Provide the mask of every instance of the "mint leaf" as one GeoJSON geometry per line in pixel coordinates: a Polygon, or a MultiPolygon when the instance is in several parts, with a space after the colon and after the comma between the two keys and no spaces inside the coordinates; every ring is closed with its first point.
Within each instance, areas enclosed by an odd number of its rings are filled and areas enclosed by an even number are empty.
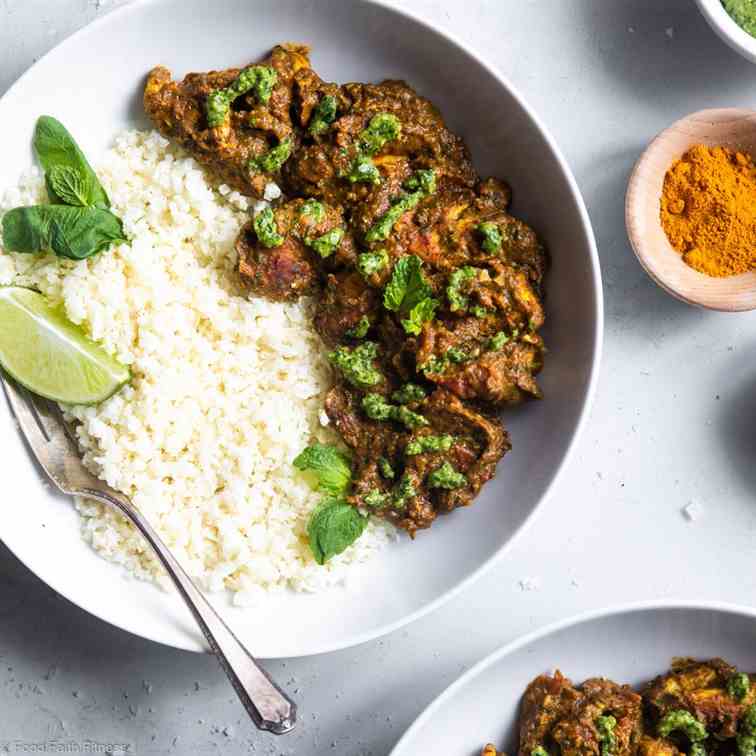
{"type": "Polygon", "coordinates": [[[295,459],[293,463],[296,468],[301,471],[310,471],[314,473],[318,482],[318,490],[336,496],[344,495],[351,484],[352,474],[350,460],[347,455],[334,446],[317,443],[304,449],[295,459]]]}
{"type": "Polygon", "coordinates": [[[61,123],[51,116],[41,116],[37,121],[33,141],[33,146],[38,159],[45,173],[48,192],[51,202],[58,204],[75,204],[90,205],[104,209],[110,208],[110,202],[108,197],[83,153],[71,135],[61,123]],[[78,175],[81,185],[86,191],[83,202],[70,203],[56,191],[50,176],[55,168],[70,168],[78,175]]]}
{"type": "Polygon", "coordinates": [[[390,279],[384,291],[384,306],[391,311],[398,312],[401,308],[410,309],[422,299],[431,295],[432,291],[421,273],[422,260],[414,254],[400,258],[396,263],[390,279]]]}
{"type": "Polygon", "coordinates": [[[84,207],[88,205],[88,199],[91,193],[86,177],[79,171],[70,166],[56,165],[47,173],[48,184],[64,204],[84,207]]]}
{"type": "Polygon", "coordinates": [[[59,256],[77,260],[84,259],[105,249],[114,243],[126,240],[120,220],[108,210],[92,207],[76,207],[55,204],[14,208],[4,215],[2,221],[3,244],[6,250],[24,253],[34,253],[52,251],[59,256]]]}
{"type": "Polygon", "coordinates": [[[430,298],[426,298],[417,303],[410,311],[407,318],[403,319],[402,322],[405,332],[411,335],[419,335],[425,322],[431,321],[434,317],[438,304],[437,300],[430,298]]]}
{"type": "Polygon", "coordinates": [[[363,533],[368,521],[357,509],[339,498],[328,498],[323,500],[313,512],[307,527],[310,549],[317,563],[323,565],[334,556],[338,555],[355,542],[363,533]]]}

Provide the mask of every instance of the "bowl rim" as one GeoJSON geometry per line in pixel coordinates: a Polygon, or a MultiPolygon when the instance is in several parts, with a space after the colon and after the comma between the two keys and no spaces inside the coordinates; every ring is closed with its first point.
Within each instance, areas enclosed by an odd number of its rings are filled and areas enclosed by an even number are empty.
{"type": "Polygon", "coordinates": [[[616,604],[590,610],[556,621],[518,638],[498,648],[483,658],[455,680],[424,708],[393,748],[388,756],[400,756],[416,735],[447,701],[474,679],[507,656],[544,638],[564,630],[606,618],[670,610],[707,611],[725,614],[732,614],[756,620],[756,608],[734,603],[716,601],[655,599],[616,604]]]}
{"type": "MultiPolygon", "coordinates": [[[[505,543],[466,577],[437,596],[401,618],[348,638],[301,649],[295,653],[259,655],[259,659],[300,658],[350,648],[384,636],[410,624],[446,604],[489,571],[510,549],[535,519],[553,493],[573,458],[577,444],[585,429],[596,394],[603,350],[604,304],[600,264],[594,232],[582,194],[570,167],[552,135],[516,87],[494,66],[486,62],[477,51],[446,28],[388,0],[357,0],[363,4],[376,7],[417,24],[466,55],[494,79],[516,102],[548,147],[564,178],[576,208],[581,229],[587,243],[590,284],[594,294],[591,356],[589,374],[580,412],[561,459],[536,505],[505,543]]],[[[173,648],[200,653],[211,653],[208,648],[196,642],[181,642],[174,635],[169,639],[152,628],[117,622],[99,610],[95,596],[72,597],[67,586],[54,575],[45,573],[44,579],[32,566],[35,562],[34,556],[20,548],[15,549],[0,535],[0,539],[19,561],[54,590],[71,603],[108,624],[137,636],[173,648]]],[[[73,43],[81,36],[107,24],[111,24],[131,13],[138,13],[143,6],[161,3],[168,0],[132,0],[87,24],[60,42],[25,71],[0,98],[0,102],[22,87],[31,72],[44,63],[49,55],[63,45],[73,43]]]]}
{"type": "Polygon", "coordinates": [[[725,9],[720,0],[695,0],[701,12],[711,27],[720,38],[734,50],[750,61],[756,63],[756,39],[738,25],[725,9]]]}

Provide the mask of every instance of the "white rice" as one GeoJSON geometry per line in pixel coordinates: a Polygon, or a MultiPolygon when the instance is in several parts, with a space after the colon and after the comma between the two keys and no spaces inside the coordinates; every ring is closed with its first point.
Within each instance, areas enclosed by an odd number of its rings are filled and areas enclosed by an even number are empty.
{"type": "MultiPolygon", "coordinates": [[[[312,440],[332,441],[331,431],[322,426],[322,402],[330,381],[322,347],[307,315],[311,303],[284,305],[246,297],[234,278],[234,239],[248,216],[248,200],[225,185],[213,188],[196,162],[155,132],[130,131],[119,136],[97,172],[131,241],[82,262],[0,252],[0,283],[34,287],[65,307],[67,315],[133,371],[132,383],[98,407],[71,407],[87,466],[114,487],[128,494],[160,534],[186,569],[208,591],[230,590],[236,605],[251,605],[271,590],[317,591],[341,582],[356,563],[365,562],[393,536],[391,527],[373,522],[354,546],[321,568],[310,555],[305,533],[308,516],[320,498],[292,467],[292,459],[312,440]]],[[[138,577],[166,584],[167,578],[144,542],[124,518],[109,508],[79,500],[83,538],[104,557],[118,563],[138,577]]],[[[34,169],[3,197],[0,210],[46,201],[42,176],[34,169]]],[[[271,184],[265,196],[273,200],[281,193],[271,184]]]]}

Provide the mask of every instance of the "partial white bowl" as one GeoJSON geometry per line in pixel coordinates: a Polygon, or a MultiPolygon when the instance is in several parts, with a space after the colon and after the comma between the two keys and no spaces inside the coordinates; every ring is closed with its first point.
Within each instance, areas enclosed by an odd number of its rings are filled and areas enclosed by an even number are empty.
{"type": "Polygon", "coordinates": [[[541,630],[499,650],[474,667],[454,683],[429,706],[404,735],[390,756],[414,756],[418,754],[453,754],[461,756],[476,756],[489,741],[509,754],[517,754],[517,728],[521,696],[529,682],[538,675],[558,669],[577,684],[593,676],[609,677],[617,682],[638,685],[665,671],[674,657],[686,656],[703,659],[722,656],[742,670],[756,670],[756,609],[718,604],[655,602],[636,606],[611,608],[564,621],[541,630]]]}
{"type": "Polygon", "coordinates": [[[699,9],[713,30],[727,45],[750,61],[756,63],[756,39],[745,31],[735,22],[722,5],[721,0],[696,0],[699,9]]]}
{"type": "MultiPolygon", "coordinates": [[[[148,125],[141,109],[141,92],[146,72],[160,62],[177,74],[244,64],[261,56],[277,41],[302,41],[312,44],[314,66],[325,78],[338,81],[404,78],[439,105],[453,129],[464,135],[479,166],[488,173],[508,178],[514,187],[515,209],[546,239],[554,260],[548,283],[548,361],[542,380],[547,399],[507,413],[514,449],[473,507],[444,518],[412,543],[406,536],[357,573],[348,586],[319,596],[283,594],[251,610],[232,609],[223,595],[212,600],[255,655],[268,658],[307,655],[357,644],[393,630],[448,600],[501,556],[555,484],[583,424],[594,389],[600,359],[602,306],[599,266],[589,218],[569,168],[539,120],[509,84],[468,49],[405,12],[374,2],[279,0],[158,0],[130,3],[72,36],[30,69],[0,101],[3,136],[0,160],[0,186],[16,183],[18,175],[31,164],[30,138],[38,115],[53,114],[69,127],[94,161],[120,128],[148,125]]],[[[78,518],[70,503],[44,489],[3,405],[0,409],[0,457],[3,471],[0,504],[0,537],[31,570],[74,603],[123,629],[179,648],[203,650],[201,639],[179,599],[145,583],[124,579],[119,569],[98,558],[80,539],[78,518]]]]}

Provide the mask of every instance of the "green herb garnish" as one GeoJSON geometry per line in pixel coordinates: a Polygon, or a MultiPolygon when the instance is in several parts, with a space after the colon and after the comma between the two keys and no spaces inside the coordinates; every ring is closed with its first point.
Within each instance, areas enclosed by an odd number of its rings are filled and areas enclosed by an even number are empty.
{"type": "Polygon", "coordinates": [[[342,176],[346,178],[352,183],[364,183],[379,184],[381,180],[380,172],[370,156],[366,155],[358,155],[353,161],[348,172],[342,176]]]}
{"type": "Polygon", "coordinates": [[[736,673],[727,680],[727,691],[729,695],[739,701],[741,701],[748,695],[750,688],[750,679],[747,673],[736,673]]]}
{"type": "Polygon", "coordinates": [[[363,409],[369,418],[380,421],[386,421],[391,420],[403,424],[410,429],[415,429],[429,424],[427,419],[421,415],[410,410],[404,406],[400,406],[389,404],[382,395],[375,393],[371,393],[362,398],[362,405],[363,409]]]}
{"type": "Polygon", "coordinates": [[[392,400],[398,404],[402,405],[422,401],[426,396],[426,392],[424,388],[411,382],[406,384],[392,394],[392,400]]]}
{"type": "Polygon", "coordinates": [[[395,477],[395,473],[393,468],[389,460],[385,457],[380,457],[378,461],[378,467],[381,474],[385,479],[389,480],[393,480],[395,477]]]}
{"type": "Polygon", "coordinates": [[[487,345],[489,351],[499,351],[509,342],[512,336],[503,331],[499,331],[489,339],[487,345]]]}
{"type": "Polygon", "coordinates": [[[249,160],[247,165],[249,170],[254,172],[259,171],[261,172],[272,173],[280,170],[283,165],[289,158],[292,152],[293,143],[291,138],[285,138],[276,146],[270,149],[267,153],[249,160]]]}
{"type": "Polygon", "coordinates": [[[344,230],[337,226],[316,239],[306,239],[305,243],[309,246],[323,258],[325,259],[335,252],[344,236],[344,230]]]}
{"type": "Polygon", "coordinates": [[[484,251],[493,254],[497,252],[501,249],[503,238],[497,224],[490,222],[485,222],[479,224],[475,227],[482,237],[481,245],[484,251]]]}
{"type": "Polygon", "coordinates": [[[316,477],[318,490],[333,496],[345,495],[351,483],[352,474],[350,458],[335,446],[316,443],[304,449],[295,459],[293,463],[296,468],[301,471],[312,471],[316,477]]]}
{"type": "Polygon", "coordinates": [[[38,120],[34,131],[33,145],[36,156],[45,173],[48,195],[52,203],[86,207],[90,206],[105,209],[110,207],[109,198],[83,153],[67,129],[56,119],[50,116],[41,116],[38,120]]]}
{"type": "Polygon", "coordinates": [[[109,199],[84,155],[70,134],[60,122],[49,116],[43,116],[38,119],[33,140],[35,152],[44,170],[49,198],[53,204],[14,208],[4,215],[2,221],[2,239],[5,250],[23,253],[37,253],[50,250],[60,257],[78,260],[84,259],[105,249],[114,243],[127,241],[121,221],[109,209],[109,199]]]}
{"type": "Polygon", "coordinates": [[[310,548],[317,563],[323,565],[334,556],[340,554],[356,541],[362,534],[367,526],[368,518],[363,516],[355,507],[338,498],[325,498],[316,508],[311,515],[307,529],[310,548]]]}
{"type": "Polygon", "coordinates": [[[379,489],[372,489],[362,497],[362,501],[365,507],[369,509],[384,509],[391,500],[391,494],[377,490],[379,489]]]}
{"type": "Polygon", "coordinates": [[[442,466],[430,473],[427,480],[429,488],[440,488],[450,490],[456,489],[465,486],[467,482],[466,477],[462,474],[455,470],[453,466],[446,460],[442,466]]]}
{"type": "Polygon", "coordinates": [[[266,207],[253,218],[253,226],[258,239],[263,246],[270,248],[281,246],[284,241],[284,237],[278,233],[274,212],[270,207],[266,207]]]}
{"type": "Polygon", "coordinates": [[[252,91],[260,103],[265,104],[269,100],[277,80],[277,72],[273,68],[266,66],[252,66],[243,70],[239,75],[228,87],[216,90],[208,94],[206,100],[206,109],[208,126],[215,127],[222,125],[229,115],[231,103],[240,96],[252,91]]]}
{"type": "Polygon", "coordinates": [[[397,117],[390,113],[380,113],[372,117],[367,127],[359,134],[359,145],[360,151],[369,155],[374,155],[378,152],[390,141],[398,139],[401,134],[401,123],[397,117]]]}
{"type": "Polygon", "coordinates": [[[434,169],[419,169],[408,179],[404,183],[404,188],[414,191],[419,190],[427,195],[436,193],[437,187],[436,175],[434,169]]]}
{"type": "Polygon", "coordinates": [[[617,739],[615,733],[617,722],[616,718],[611,715],[597,717],[595,724],[598,732],[601,751],[601,756],[610,756],[615,752],[617,744],[617,739]]]}
{"type": "Polygon", "coordinates": [[[352,338],[361,339],[366,335],[370,327],[370,323],[369,318],[365,315],[363,315],[355,326],[346,331],[346,335],[352,338]]]}
{"type": "Polygon", "coordinates": [[[365,235],[366,242],[384,241],[388,238],[394,226],[404,213],[417,206],[424,195],[420,191],[409,194],[407,194],[395,200],[391,207],[369,228],[365,235]]]}
{"type": "Polygon", "coordinates": [[[685,710],[673,710],[666,714],[659,723],[658,728],[658,734],[663,737],[667,737],[672,731],[679,731],[686,735],[692,743],[706,740],[709,736],[705,726],[699,721],[689,712],[685,710]]]}
{"type": "Polygon", "coordinates": [[[308,130],[311,135],[318,135],[328,130],[330,126],[336,118],[338,103],[336,97],[331,95],[324,95],[320,100],[314,109],[309,123],[308,130]]]}
{"type": "Polygon", "coordinates": [[[325,216],[325,209],[323,204],[317,200],[313,199],[307,199],[301,206],[299,212],[301,216],[312,218],[315,223],[321,222],[325,216]]]}
{"type": "Polygon", "coordinates": [[[374,363],[378,353],[378,343],[368,341],[361,344],[352,349],[343,346],[330,353],[328,357],[332,364],[340,370],[348,382],[359,388],[370,388],[382,382],[383,377],[380,371],[375,368],[374,363]]]}
{"type": "Polygon", "coordinates": [[[531,756],[549,756],[549,754],[547,750],[541,746],[537,746],[536,748],[531,751],[531,756]]]}
{"type": "Polygon", "coordinates": [[[92,207],[73,207],[66,205],[41,205],[15,208],[7,212],[2,219],[3,245],[8,252],[35,253],[51,250],[58,256],[76,260],[84,259],[105,249],[114,243],[126,241],[120,220],[108,210],[92,207]]]}
{"type": "Polygon", "coordinates": [[[739,756],[754,756],[756,753],[756,705],[751,705],[745,712],[740,722],[736,743],[739,756]]]}
{"type": "Polygon", "coordinates": [[[396,263],[392,272],[392,276],[384,291],[383,303],[386,309],[407,315],[401,321],[406,332],[413,335],[417,335],[421,332],[423,324],[433,319],[438,302],[431,297],[432,289],[421,272],[422,260],[414,254],[400,258],[396,263]]]}
{"type": "Polygon", "coordinates": [[[450,435],[447,434],[443,435],[429,435],[417,437],[408,443],[406,449],[406,454],[411,456],[429,452],[449,451],[454,442],[454,438],[450,435]]]}
{"type": "Polygon", "coordinates": [[[463,311],[467,310],[469,303],[469,297],[464,291],[469,283],[476,279],[480,269],[469,266],[464,266],[457,269],[450,275],[446,291],[450,306],[451,312],[463,311]]]}
{"type": "Polygon", "coordinates": [[[387,265],[389,260],[388,253],[384,250],[378,250],[374,252],[361,253],[358,257],[357,266],[361,274],[366,278],[373,274],[381,271],[387,265]]]}
{"type": "Polygon", "coordinates": [[[400,509],[404,507],[410,499],[416,496],[416,489],[413,481],[409,474],[405,473],[400,481],[394,489],[392,493],[392,503],[395,508],[400,509]]]}

